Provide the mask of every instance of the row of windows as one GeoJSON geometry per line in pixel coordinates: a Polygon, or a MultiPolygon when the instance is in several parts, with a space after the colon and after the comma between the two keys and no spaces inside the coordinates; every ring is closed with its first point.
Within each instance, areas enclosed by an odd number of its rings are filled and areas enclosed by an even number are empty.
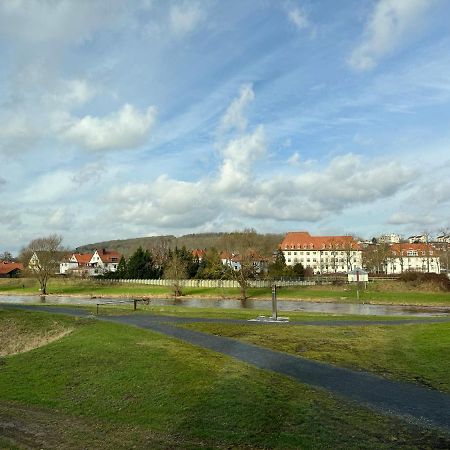
{"type": "MultiPolygon", "coordinates": [[[[298,252],[296,251],[292,252],[288,251],[287,254],[288,255],[289,255],[293,254],[294,256],[298,254],[302,256],[305,252],[307,256],[308,255],[312,254],[313,255],[319,254],[328,255],[339,255],[343,256],[347,254],[347,252],[341,251],[333,251],[327,252],[329,251],[321,252],[315,252],[317,251],[309,252],[310,251],[304,252],[298,252]]],[[[357,252],[352,251],[351,254],[353,255],[357,252]]]]}

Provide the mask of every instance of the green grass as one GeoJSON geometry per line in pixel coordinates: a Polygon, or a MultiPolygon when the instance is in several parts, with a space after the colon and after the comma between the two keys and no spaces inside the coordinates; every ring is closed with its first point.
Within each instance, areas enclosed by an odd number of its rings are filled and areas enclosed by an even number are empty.
{"type": "Polygon", "coordinates": [[[21,427],[2,430],[5,439],[20,448],[34,440],[32,447],[52,448],[51,444],[43,445],[42,441],[56,439],[60,448],[234,448],[387,448],[444,448],[450,446],[450,435],[436,430],[423,428],[399,419],[379,414],[334,396],[323,390],[313,389],[282,376],[260,370],[227,357],[141,329],[86,319],[67,318],[57,315],[0,309],[0,324],[10,320],[39,328],[45,326],[45,320],[69,324],[75,331],[60,340],[26,353],[3,358],[0,365],[0,415],[10,423],[19,423],[21,427]],[[51,427],[38,425],[52,423],[51,427]]]}
{"type": "Polygon", "coordinates": [[[258,345],[308,358],[351,368],[367,370],[388,378],[418,383],[443,391],[450,392],[450,373],[448,369],[448,361],[450,345],[450,323],[430,324],[383,325],[332,327],[283,325],[254,326],[245,324],[241,325],[198,323],[183,326],[200,331],[233,338],[258,345]]]}
{"type": "MultiPolygon", "coordinates": [[[[360,290],[360,300],[357,299],[355,286],[318,286],[288,287],[279,289],[278,294],[279,299],[292,299],[317,301],[358,302],[386,304],[398,304],[419,305],[450,306],[450,292],[409,290],[407,285],[393,282],[388,283],[376,282],[369,285],[367,290],[360,290]]],[[[49,280],[48,289],[49,294],[64,295],[104,296],[139,297],[170,297],[172,292],[170,287],[158,286],[152,286],[141,284],[111,284],[93,280],[78,280],[57,278],[49,280]]],[[[7,294],[38,294],[39,288],[37,281],[32,279],[2,279],[0,283],[0,293],[7,294]]],[[[184,296],[220,298],[239,298],[240,292],[237,288],[193,288],[183,288],[184,296]]],[[[271,299],[271,290],[267,288],[252,288],[248,291],[251,299],[271,299]]]]}

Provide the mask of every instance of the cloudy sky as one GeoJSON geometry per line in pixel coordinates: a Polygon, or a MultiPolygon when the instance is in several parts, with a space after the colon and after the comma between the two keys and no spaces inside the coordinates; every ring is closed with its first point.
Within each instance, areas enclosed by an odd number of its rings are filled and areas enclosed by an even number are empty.
{"type": "Polygon", "coordinates": [[[344,1],[282,0],[1,0],[0,13],[0,250],[18,251],[29,239],[55,232],[63,235],[68,247],[101,240],[154,235],[233,230],[252,226],[262,233],[307,230],[314,234],[354,233],[367,238],[385,232],[408,234],[450,226],[450,3],[445,0],[348,0],[344,1]]]}

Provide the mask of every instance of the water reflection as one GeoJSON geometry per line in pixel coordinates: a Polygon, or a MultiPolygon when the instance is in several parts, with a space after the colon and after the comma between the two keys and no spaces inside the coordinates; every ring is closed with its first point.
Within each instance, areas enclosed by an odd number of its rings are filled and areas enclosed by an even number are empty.
{"type": "MultiPolygon", "coordinates": [[[[299,311],[303,312],[366,315],[418,316],[450,316],[450,307],[419,307],[395,305],[378,305],[343,303],[325,303],[305,301],[278,300],[278,310],[288,312],[299,311]]],[[[244,300],[226,299],[188,298],[177,297],[175,298],[153,298],[149,300],[149,304],[155,306],[163,306],[172,305],[199,308],[240,309],[254,309],[271,311],[271,300],[258,300],[248,299],[244,300]]],[[[16,296],[0,296],[0,303],[32,304],[37,303],[83,305],[95,305],[102,302],[119,303],[124,303],[123,299],[107,298],[98,299],[86,297],[16,296]]],[[[129,299],[130,305],[134,301],[129,299]]]]}

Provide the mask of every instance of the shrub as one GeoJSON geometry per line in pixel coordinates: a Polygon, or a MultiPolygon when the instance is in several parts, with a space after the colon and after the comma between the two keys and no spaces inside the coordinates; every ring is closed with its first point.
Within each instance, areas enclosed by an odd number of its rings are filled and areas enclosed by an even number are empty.
{"type": "Polygon", "coordinates": [[[415,286],[420,286],[428,284],[436,287],[441,290],[446,291],[450,291],[450,280],[446,274],[427,273],[415,272],[405,272],[399,275],[399,280],[405,283],[411,284],[415,286]]]}

